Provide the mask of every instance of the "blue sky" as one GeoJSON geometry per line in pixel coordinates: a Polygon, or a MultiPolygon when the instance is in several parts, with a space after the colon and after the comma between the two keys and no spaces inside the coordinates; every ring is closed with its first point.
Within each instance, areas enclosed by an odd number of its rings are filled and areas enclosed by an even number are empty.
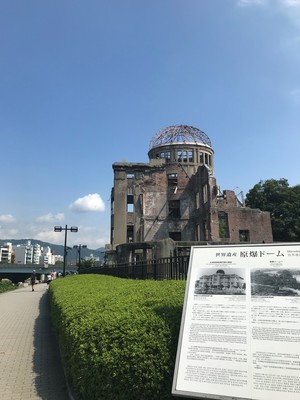
{"type": "Polygon", "coordinates": [[[0,5],[0,114],[1,156],[0,239],[34,238],[63,245],[63,234],[53,232],[54,225],[78,226],[78,233],[68,233],[68,245],[85,244],[90,248],[98,248],[109,242],[110,220],[110,193],[113,182],[112,163],[117,162],[147,162],[150,141],[157,132],[170,125],[187,124],[203,130],[210,137],[215,153],[215,174],[221,189],[235,189],[246,193],[260,180],[286,178],[292,187],[299,183],[298,163],[300,143],[300,0],[127,0],[50,0],[1,0],[0,5]]]}

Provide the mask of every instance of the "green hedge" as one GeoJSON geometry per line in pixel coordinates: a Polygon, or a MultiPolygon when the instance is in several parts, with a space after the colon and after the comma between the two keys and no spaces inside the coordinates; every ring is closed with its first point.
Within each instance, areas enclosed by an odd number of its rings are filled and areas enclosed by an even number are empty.
{"type": "Polygon", "coordinates": [[[16,289],[16,287],[11,281],[7,280],[1,280],[0,283],[0,293],[2,293],[12,290],[16,289]]]}
{"type": "Polygon", "coordinates": [[[55,280],[50,285],[52,320],[62,349],[65,366],[69,380],[76,393],[84,400],[126,400],[158,400],[171,399],[171,389],[185,288],[185,281],[143,281],[129,280],[99,275],[78,275],[55,280]]]}

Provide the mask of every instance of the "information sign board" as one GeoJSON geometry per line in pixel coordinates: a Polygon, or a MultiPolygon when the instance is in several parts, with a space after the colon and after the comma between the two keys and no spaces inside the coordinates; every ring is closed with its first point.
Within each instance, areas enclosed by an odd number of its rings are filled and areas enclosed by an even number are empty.
{"type": "Polygon", "coordinates": [[[205,246],[192,246],[185,296],[172,390],[173,395],[193,398],[271,400],[300,400],[300,243],[280,244],[205,246]]]}

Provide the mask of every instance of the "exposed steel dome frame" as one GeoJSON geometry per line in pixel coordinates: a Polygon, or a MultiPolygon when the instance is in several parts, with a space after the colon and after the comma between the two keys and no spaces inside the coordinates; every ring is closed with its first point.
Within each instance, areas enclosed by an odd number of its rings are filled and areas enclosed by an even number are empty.
{"type": "Polygon", "coordinates": [[[169,144],[181,143],[202,144],[212,147],[211,141],[207,135],[202,131],[197,128],[191,126],[185,125],[175,125],[164,128],[157,133],[152,139],[150,143],[150,147],[153,148],[169,144]]]}

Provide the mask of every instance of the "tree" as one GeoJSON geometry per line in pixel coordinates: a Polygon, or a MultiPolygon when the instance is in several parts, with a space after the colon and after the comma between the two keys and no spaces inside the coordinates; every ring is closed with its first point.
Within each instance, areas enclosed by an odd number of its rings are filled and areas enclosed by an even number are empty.
{"type": "Polygon", "coordinates": [[[258,208],[263,211],[269,211],[271,214],[271,219],[274,241],[289,242],[300,241],[300,185],[290,187],[287,179],[282,178],[278,180],[272,179],[262,181],[262,180],[251,189],[249,191],[246,196],[246,206],[253,208],[258,208]]]}
{"type": "Polygon", "coordinates": [[[83,269],[81,270],[88,269],[94,266],[96,260],[94,258],[90,257],[90,258],[82,260],[81,263],[81,269],[83,269]]]}

